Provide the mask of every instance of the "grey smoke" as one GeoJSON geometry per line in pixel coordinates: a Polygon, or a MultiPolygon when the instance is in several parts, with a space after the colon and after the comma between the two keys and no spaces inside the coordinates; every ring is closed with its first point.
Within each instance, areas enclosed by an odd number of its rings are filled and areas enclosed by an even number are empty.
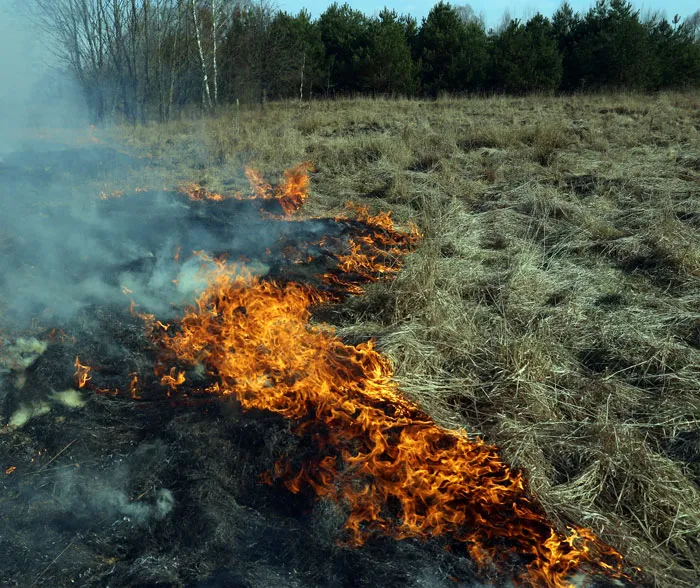
{"type": "MultiPolygon", "coordinates": [[[[141,185],[161,185],[162,177],[148,169],[150,162],[125,154],[118,145],[76,143],[75,138],[88,138],[89,123],[85,103],[76,83],[53,55],[46,40],[19,9],[30,4],[11,0],[0,0],[0,54],[12,58],[0,60],[0,207],[0,326],[23,329],[36,320],[45,327],[61,327],[87,305],[115,305],[125,309],[133,299],[143,311],[154,313],[163,321],[181,314],[183,304],[190,303],[205,284],[197,274],[202,260],[189,258],[194,250],[242,255],[254,259],[276,243],[279,236],[292,228],[281,223],[262,223],[257,211],[245,206],[196,204],[192,206],[170,192],[128,194],[127,177],[141,185]],[[100,185],[127,190],[123,199],[100,201],[100,185]],[[179,262],[173,258],[178,247],[181,251],[179,262]]],[[[259,266],[252,271],[265,272],[267,268],[259,266]]]]}
{"type": "MultiPolygon", "coordinates": [[[[0,223],[0,301],[5,307],[5,320],[11,324],[23,325],[36,318],[48,326],[59,326],[88,304],[113,305],[126,309],[132,299],[145,311],[154,313],[163,320],[177,314],[206,286],[207,264],[192,251],[230,252],[235,260],[238,255],[245,254],[254,260],[275,244],[283,232],[294,230],[293,224],[275,223],[262,224],[257,210],[240,210],[239,204],[199,203],[191,205],[171,193],[137,194],[117,200],[103,201],[87,194],[79,203],[70,202],[66,188],[57,180],[36,193],[25,188],[33,182],[31,175],[21,176],[22,158],[15,153],[9,159],[21,180],[16,190],[24,195],[23,202],[9,202],[0,223]],[[176,261],[175,254],[180,248],[181,252],[176,261]]],[[[9,200],[8,183],[2,184],[4,166],[0,163],[0,194],[9,200]]],[[[265,272],[267,267],[253,263],[252,271],[265,272]]],[[[111,152],[102,148],[106,157],[111,152]]]]}
{"type": "MultiPolygon", "coordinates": [[[[127,308],[131,298],[145,310],[167,316],[183,301],[191,302],[198,282],[189,279],[173,285],[183,267],[174,263],[173,256],[177,246],[183,243],[183,232],[188,233],[186,242],[205,250],[221,240],[205,230],[187,226],[187,212],[170,194],[145,194],[139,205],[112,206],[99,200],[99,184],[107,182],[121,188],[120,180],[129,173],[146,175],[145,162],[108,146],[77,144],[75,138],[86,138],[89,127],[86,104],[75,80],[54,55],[46,35],[31,22],[31,3],[14,0],[0,0],[0,111],[0,327],[26,328],[34,319],[49,327],[60,326],[87,304],[118,305],[127,308]],[[134,292],[127,297],[122,290],[124,286],[134,292]]],[[[192,252],[184,249],[183,260],[192,252]]]]}
{"type": "Polygon", "coordinates": [[[131,502],[129,498],[123,491],[107,488],[103,488],[91,497],[90,507],[97,514],[113,518],[121,516],[127,521],[139,525],[144,524],[151,520],[160,520],[166,517],[171,511],[175,502],[172,492],[167,489],[158,489],[154,502],[131,502]]]}
{"type": "MultiPolygon", "coordinates": [[[[171,513],[175,505],[174,494],[167,488],[147,488],[142,497],[133,490],[127,490],[126,485],[131,478],[129,470],[133,467],[141,467],[140,459],[148,460],[144,449],[140,448],[138,455],[132,456],[131,463],[117,463],[110,469],[100,472],[100,476],[95,476],[93,471],[78,469],[62,471],[55,476],[51,490],[51,497],[44,498],[53,501],[53,509],[56,514],[83,525],[87,525],[98,522],[103,525],[123,524],[140,526],[164,519],[171,513]]],[[[163,450],[156,448],[156,452],[163,450]]]]}
{"type": "Polygon", "coordinates": [[[88,125],[85,104],[78,86],[56,58],[46,35],[31,20],[31,2],[20,0],[0,0],[0,80],[0,162],[5,154],[28,142],[27,132],[59,127],[79,128],[88,125]]]}

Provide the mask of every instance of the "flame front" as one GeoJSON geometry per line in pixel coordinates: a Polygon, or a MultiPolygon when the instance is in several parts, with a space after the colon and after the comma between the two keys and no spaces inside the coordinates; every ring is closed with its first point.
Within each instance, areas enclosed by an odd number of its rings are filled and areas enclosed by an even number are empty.
{"type": "MultiPolygon", "coordinates": [[[[567,536],[556,531],[527,493],[522,475],[505,466],[495,448],[478,439],[470,440],[465,433],[442,429],[398,391],[389,361],[379,353],[372,341],[354,346],[344,344],[330,327],[311,324],[309,308],[328,297],[303,284],[266,282],[221,265],[211,279],[211,284],[181,321],[176,335],[160,337],[160,345],[185,365],[203,365],[217,380],[208,390],[225,395],[234,394],[245,409],[254,408],[274,412],[297,422],[297,430],[320,440],[318,457],[293,477],[280,465],[278,471],[288,489],[297,493],[306,483],[321,496],[329,496],[350,508],[346,525],[351,545],[361,545],[374,531],[400,538],[421,538],[448,534],[465,545],[472,557],[478,560],[504,560],[517,553],[527,562],[523,578],[535,585],[570,586],[566,579],[582,562],[594,569],[621,574],[621,557],[585,529],[571,529],[567,536]]],[[[166,380],[180,380],[173,368],[166,380]]]]}
{"type": "Polygon", "coordinates": [[[214,192],[210,192],[200,185],[193,182],[179,184],[179,192],[180,192],[186,195],[193,201],[202,201],[204,200],[221,201],[225,199],[224,195],[214,192]]]}
{"type": "MultiPolygon", "coordinates": [[[[170,396],[187,382],[187,370],[204,368],[212,382],[202,392],[235,396],[244,408],[271,411],[295,422],[296,433],[307,435],[316,445],[316,456],[295,470],[287,463],[277,462],[274,475],[293,493],[309,487],[318,495],[334,500],[347,509],[347,543],[358,547],[376,532],[400,539],[448,536],[478,563],[499,562],[502,569],[519,565],[519,580],[533,585],[562,588],[572,586],[568,578],[583,566],[594,573],[623,577],[622,557],[584,528],[571,528],[565,533],[553,526],[527,490],[523,475],[504,464],[495,447],[461,432],[441,428],[415,404],[404,397],[395,382],[391,364],[370,341],[353,346],[345,344],[330,326],[311,323],[311,306],[337,300],[348,294],[362,294],[361,284],[397,274],[402,258],[421,237],[415,226],[404,232],[397,231],[388,212],[372,216],[366,208],[350,205],[350,210],[356,223],[357,233],[345,242],[336,241],[347,253],[334,254],[338,267],[324,274],[319,288],[293,282],[264,281],[220,260],[205,259],[214,267],[207,288],[181,320],[171,326],[158,322],[153,315],[137,313],[132,302],[131,312],[144,320],[161,353],[154,370],[170,396]]],[[[252,167],[245,170],[251,186],[251,196],[234,195],[229,198],[278,200],[287,217],[308,198],[310,164],[303,164],[286,172],[280,185],[274,188],[252,167]]],[[[194,200],[222,200],[226,197],[192,184],[181,189],[194,200]]],[[[76,380],[81,388],[90,380],[89,369],[75,358],[76,380]]],[[[131,396],[138,397],[139,377],[132,373],[131,396]]],[[[302,248],[289,253],[294,260],[310,259],[302,248]]],[[[323,237],[317,245],[323,248],[332,237],[323,237]]]]}

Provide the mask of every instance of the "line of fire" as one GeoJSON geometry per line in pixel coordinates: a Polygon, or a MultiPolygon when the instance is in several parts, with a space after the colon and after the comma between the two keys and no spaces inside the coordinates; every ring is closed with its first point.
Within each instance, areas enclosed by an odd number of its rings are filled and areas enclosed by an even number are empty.
{"type": "MultiPolygon", "coordinates": [[[[97,305],[89,306],[93,322],[74,317],[55,328],[3,339],[0,363],[16,394],[5,394],[4,439],[38,435],[42,422],[52,419],[44,438],[53,446],[43,456],[3,452],[3,483],[8,493],[22,494],[22,484],[60,467],[90,468],[90,455],[111,450],[100,440],[59,443],[57,433],[72,417],[54,418],[49,406],[74,404],[71,410],[88,411],[92,403],[107,415],[121,406],[119,420],[128,421],[130,414],[171,411],[188,420],[186,412],[199,410],[212,419],[236,418],[242,427],[271,418],[289,439],[266,469],[253,462],[236,467],[252,469],[258,490],[305,505],[293,513],[300,520],[319,503],[332,505],[341,515],[334,543],[343,553],[361,552],[389,542],[432,546],[471,566],[474,580],[491,585],[566,587],[577,585],[632,585],[633,574],[618,553],[588,529],[572,525],[564,528],[550,521],[521,473],[504,463],[497,448],[467,431],[442,428],[397,385],[391,363],[373,340],[348,343],[323,319],[373,282],[392,279],[401,269],[403,261],[421,242],[417,226],[397,226],[389,213],[372,214],[367,208],[349,205],[341,215],[325,218],[306,216],[299,211],[309,196],[311,163],[304,163],[286,171],[275,187],[252,168],[246,170],[251,193],[220,194],[191,183],[162,194],[176,214],[184,236],[166,252],[121,264],[112,285],[122,291],[122,313],[112,314],[97,305]],[[186,305],[184,295],[166,311],[150,308],[141,276],[148,273],[150,285],[157,270],[162,290],[174,299],[188,281],[197,293],[186,305]],[[260,226],[243,247],[232,246],[229,232],[243,231],[238,223],[260,226]],[[93,325],[108,325],[119,344],[103,345],[93,325]],[[210,237],[199,243],[185,236],[200,231],[210,237]],[[29,401],[31,386],[50,391],[29,401]],[[238,412],[231,418],[220,406],[229,404],[238,412]],[[74,461],[61,461],[76,450],[74,461]]],[[[127,492],[130,507],[150,495],[152,508],[180,500],[174,477],[167,495],[156,489],[167,482],[153,480],[127,492]]],[[[119,217],[137,200],[144,211],[149,192],[100,199],[101,215],[119,217]]],[[[137,548],[121,546],[104,559],[108,568],[137,548]]],[[[160,509],[148,528],[178,514],[160,509]]],[[[469,580],[452,571],[449,582],[466,587],[469,580]]],[[[75,551],[83,536],[79,530],[68,547],[75,551]]],[[[201,455],[203,476],[212,476],[201,455]]],[[[152,581],[143,585],[177,585],[152,581]]]]}

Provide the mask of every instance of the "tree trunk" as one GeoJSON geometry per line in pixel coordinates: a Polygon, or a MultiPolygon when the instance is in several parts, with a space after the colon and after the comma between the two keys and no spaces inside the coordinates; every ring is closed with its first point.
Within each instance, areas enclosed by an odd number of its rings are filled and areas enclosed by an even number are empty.
{"type": "Polygon", "coordinates": [[[302,58],[301,74],[300,89],[300,96],[299,94],[300,105],[303,101],[303,95],[304,77],[305,63],[306,59],[305,50],[304,50],[302,58]]]}
{"type": "Polygon", "coordinates": [[[213,67],[214,104],[218,106],[218,75],[217,62],[218,40],[218,22],[219,4],[218,0],[212,0],[212,29],[213,51],[212,59],[213,67]]]}
{"type": "Polygon", "coordinates": [[[204,108],[212,108],[212,102],[206,64],[205,58],[202,46],[199,22],[195,0],[190,0],[195,30],[196,39],[197,43],[200,60],[202,71],[202,85],[203,89],[202,96],[202,104],[204,108]]]}
{"type": "Polygon", "coordinates": [[[143,16],[144,38],[144,82],[142,92],[141,111],[142,109],[142,120],[147,119],[148,104],[151,98],[152,91],[151,84],[150,59],[151,50],[150,41],[151,33],[150,29],[152,25],[150,19],[150,0],[144,0],[142,4],[143,16]]]}

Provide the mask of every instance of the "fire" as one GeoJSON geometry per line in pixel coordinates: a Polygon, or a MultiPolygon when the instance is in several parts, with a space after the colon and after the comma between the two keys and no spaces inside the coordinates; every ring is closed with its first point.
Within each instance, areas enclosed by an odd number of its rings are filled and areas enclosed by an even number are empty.
{"type": "Polygon", "coordinates": [[[250,166],[245,166],[244,171],[250,185],[251,191],[251,196],[248,198],[265,200],[273,198],[273,192],[272,187],[263,177],[260,171],[250,166]]]}
{"type": "Polygon", "coordinates": [[[153,314],[147,313],[140,313],[135,309],[139,306],[132,300],[131,300],[129,308],[129,312],[134,316],[136,316],[143,320],[152,330],[155,326],[155,318],[153,314]]]}
{"type": "MultiPolygon", "coordinates": [[[[266,282],[221,265],[212,276],[210,286],[184,316],[175,335],[159,338],[159,344],[185,366],[203,365],[217,381],[209,390],[224,395],[235,395],[245,410],[253,408],[274,412],[296,422],[297,432],[319,440],[319,457],[291,477],[287,468],[279,465],[277,474],[292,493],[306,486],[347,506],[349,514],[346,524],[350,545],[362,545],[372,533],[386,533],[398,539],[450,535],[478,561],[504,560],[516,553],[527,562],[523,579],[535,585],[563,587],[570,585],[566,578],[582,564],[601,571],[621,573],[621,557],[585,529],[570,529],[566,535],[556,530],[529,496],[521,473],[512,470],[501,461],[496,448],[478,439],[471,439],[462,431],[444,430],[399,392],[389,361],[378,352],[373,341],[353,346],[344,344],[330,327],[310,323],[310,306],[328,300],[328,296],[302,284],[266,282]]],[[[184,380],[184,373],[172,368],[167,380],[184,380]]]]}
{"type": "MultiPolygon", "coordinates": [[[[120,198],[125,195],[124,191],[115,189],[110,193],[103,191],[100,192],[99,197],[102,200],[106,200],[112,198],[120,198]]],[[[131,192],[126,192],[127,193],[144,193],[148,192],[151,188],[144,186],[135,187],[131,192]]],[[[163,190],[168,192],[168,189],[164,187],[163,190]]]]}
{"type": "MultiPolygon", "coordinates": [[[[406,231],[398,231],[389,212],[371,215],[366,207],[348,203],[346,207],[366,229],[365,233],[349,240],[347,247],[349,253],[336,255],[338,265],[334,271],[325,273],[323,278],[326,283],[343,292],[354,295],[361,295],[365,289],[357,282],[372,282],[395,275],[400,270],[404,256],[413,248],[422,236],[415,225],[409,224],[406,231]]],[[[325,237],[320,240],[319,245],[324,246],[327,242],[325,237]]],[[[345,216],[336,217],[337,221],[347,220],[345,216]]]]}
{"type": "MultiPolygon", "coordinates": [[[[621,556],[585,528],[556,529],[529,492],[523,474],[506,466],[495,447],[462,431],[444,429],[399,391],[390,361],[379,352],[374,341],[348,346],[330,326],[311,323],[311,307],[363,292],[360,284],[397,274],[403,257],[422,236],[414,225],[404,232],[397,230],[389,212],[371,215],[367,208],[352,205],[347,209],[357,220],[338,219],[356,225],[356,235],[342,244],[345,253],[335,254],[336,268],[324,274],[318,288],[299,283],[263,280],[236,266],[194,251],[212,266],[207,288],[171,329],[151,315],[137,313],[132,302],[131,312],[144,320],[160,354],[154,371],[170,395],[183,388],[194,389],[186,371],[205,369],[212,382],[198,392],[236,397],[244,410],[255,409],[270,411],[293,421],[296,433],[307,436],[316,446],[316,457],[296,467],[279,461],[267,481],[279,480],[293,494],[309,487],[318,495],[335,501],[346,509],[347,544],[360,547],[374,534],[384,534],[398,539],[446,536],[480,563],[498,562],[503,570],[520,565],[518,581],[537,586],[569,588],[571,574],[584,568],[597,574],[624,577],[621,556]]],[[[308,163],[287,171],[280,185],[275,189],[253,168],[246,168],[252,194],[240,199],[277,199],[286,215],[292,214],[308,198],[308,163]]],[[[221,200],[225,197],[192,184],[184,191],[194,200],[221,200]]],[[[90,369],[75,359],[76,379],[81,389],[88,382],[90,369]]],[[[311,259],[307,251],[293,250],[292,260],[311,259]]],[[[138,376],[133,372],[130,388],[133,397],[138,395],[138,376]]],[[[331,238],[324,237],[315,246],[326,248],[331,238]]]]}
{"type": "MultiPolygon", "coordinates": [[[[349,245],[350,253],[338,256],[338,269],[342,275],[353,274],[360,277],[364,281],[376,281],[378,278],[377,274],[382,277],[397,273],[400,269],[398,264],[387,264],[379,260],[379,253],[369,254],[364,252],[361,243],[351,239],[349,245]]],[[[333,284],[341,285],[345,283],[342,279],[330,274],[326,274],[326,278],[333,284]]],[[[376,244],[368,238],[361,238],[364,244],[369,245],[370,250],[376,251],[376,244]]],[[[352,293],[358,293],[356,288],[352,293]]],[[[357,287],[360,293],[362,288],[357,287]]]]}
{"type": "Polygon", "coordinates": [[[168,386],[173,391],[180,385],[184,383],[186,379],[184,371],[179,371],[174,367],[172,367],[169,373],[161,377],[160,383],[164,386],[168,386]]]}
{"type": "Polygon", "coordinates": [[[89,373],[91,369],[89,366],[81,364],[77,355],[74,364],[76,370],[74,374],[74,377],[78,385],[78,388],[84,388],[91,379],[89,373]]]}
{"type": "Polygon", "coordinates": [[[77,384],[79,389],[85,388],[103,395],[118,395],[120,390],[116,389],[111,390],[107,388],[102,388],[95,385],[94,384],[90,375],[91,368],[90,366],[81,364],[78,356],[77,355],[74,364],[76,370],[74,374],[74,378],[77,384]]]}
{"type": "Polygon", "coordinates": [[[226,197],[221,194],[214,192],[210,192],[198,184],[193,182],[179,184],[179,192],[180,192],[188,196],[191,200],[196,201],[210,200],[215,201],[223,201],[226,197]]]}
{"type": "Polygon", "coordinates": [[[244,171],[250,185],[250,194],[246,195],[236,192],[228,196],[208,190],[196,183],[184,183],[179,186],[179,191],[194,201],[208,200],[213,201],[222,201],[228,198],[239,200],[277,200],[282,208],[285,215],[290,216],[308,199],[309,191],[309,179],[308,172],[313,169],[310,162],[306,162],[285,171],[281,183],[275,188],[264,179],[260,171],[250,166],[245,166],[244,171]]]}
{"type": "Polygon", "coordinates": [[[138,375],[135,371],[130,374],[131,379],[130,384],[130,394],[133,399],[140,399],[139,392],[139,380],[138,375]]]}
{"type": "Polygon", "coordinates": [[[277,189],[276,196],[280,203],[285,214],[289,216],[299,209],[304,202],[308,199],[309,193],[309,179],[308,172],[313,170],[312,162],[305,162],[284,172],[283,180],[277,189]]]}

